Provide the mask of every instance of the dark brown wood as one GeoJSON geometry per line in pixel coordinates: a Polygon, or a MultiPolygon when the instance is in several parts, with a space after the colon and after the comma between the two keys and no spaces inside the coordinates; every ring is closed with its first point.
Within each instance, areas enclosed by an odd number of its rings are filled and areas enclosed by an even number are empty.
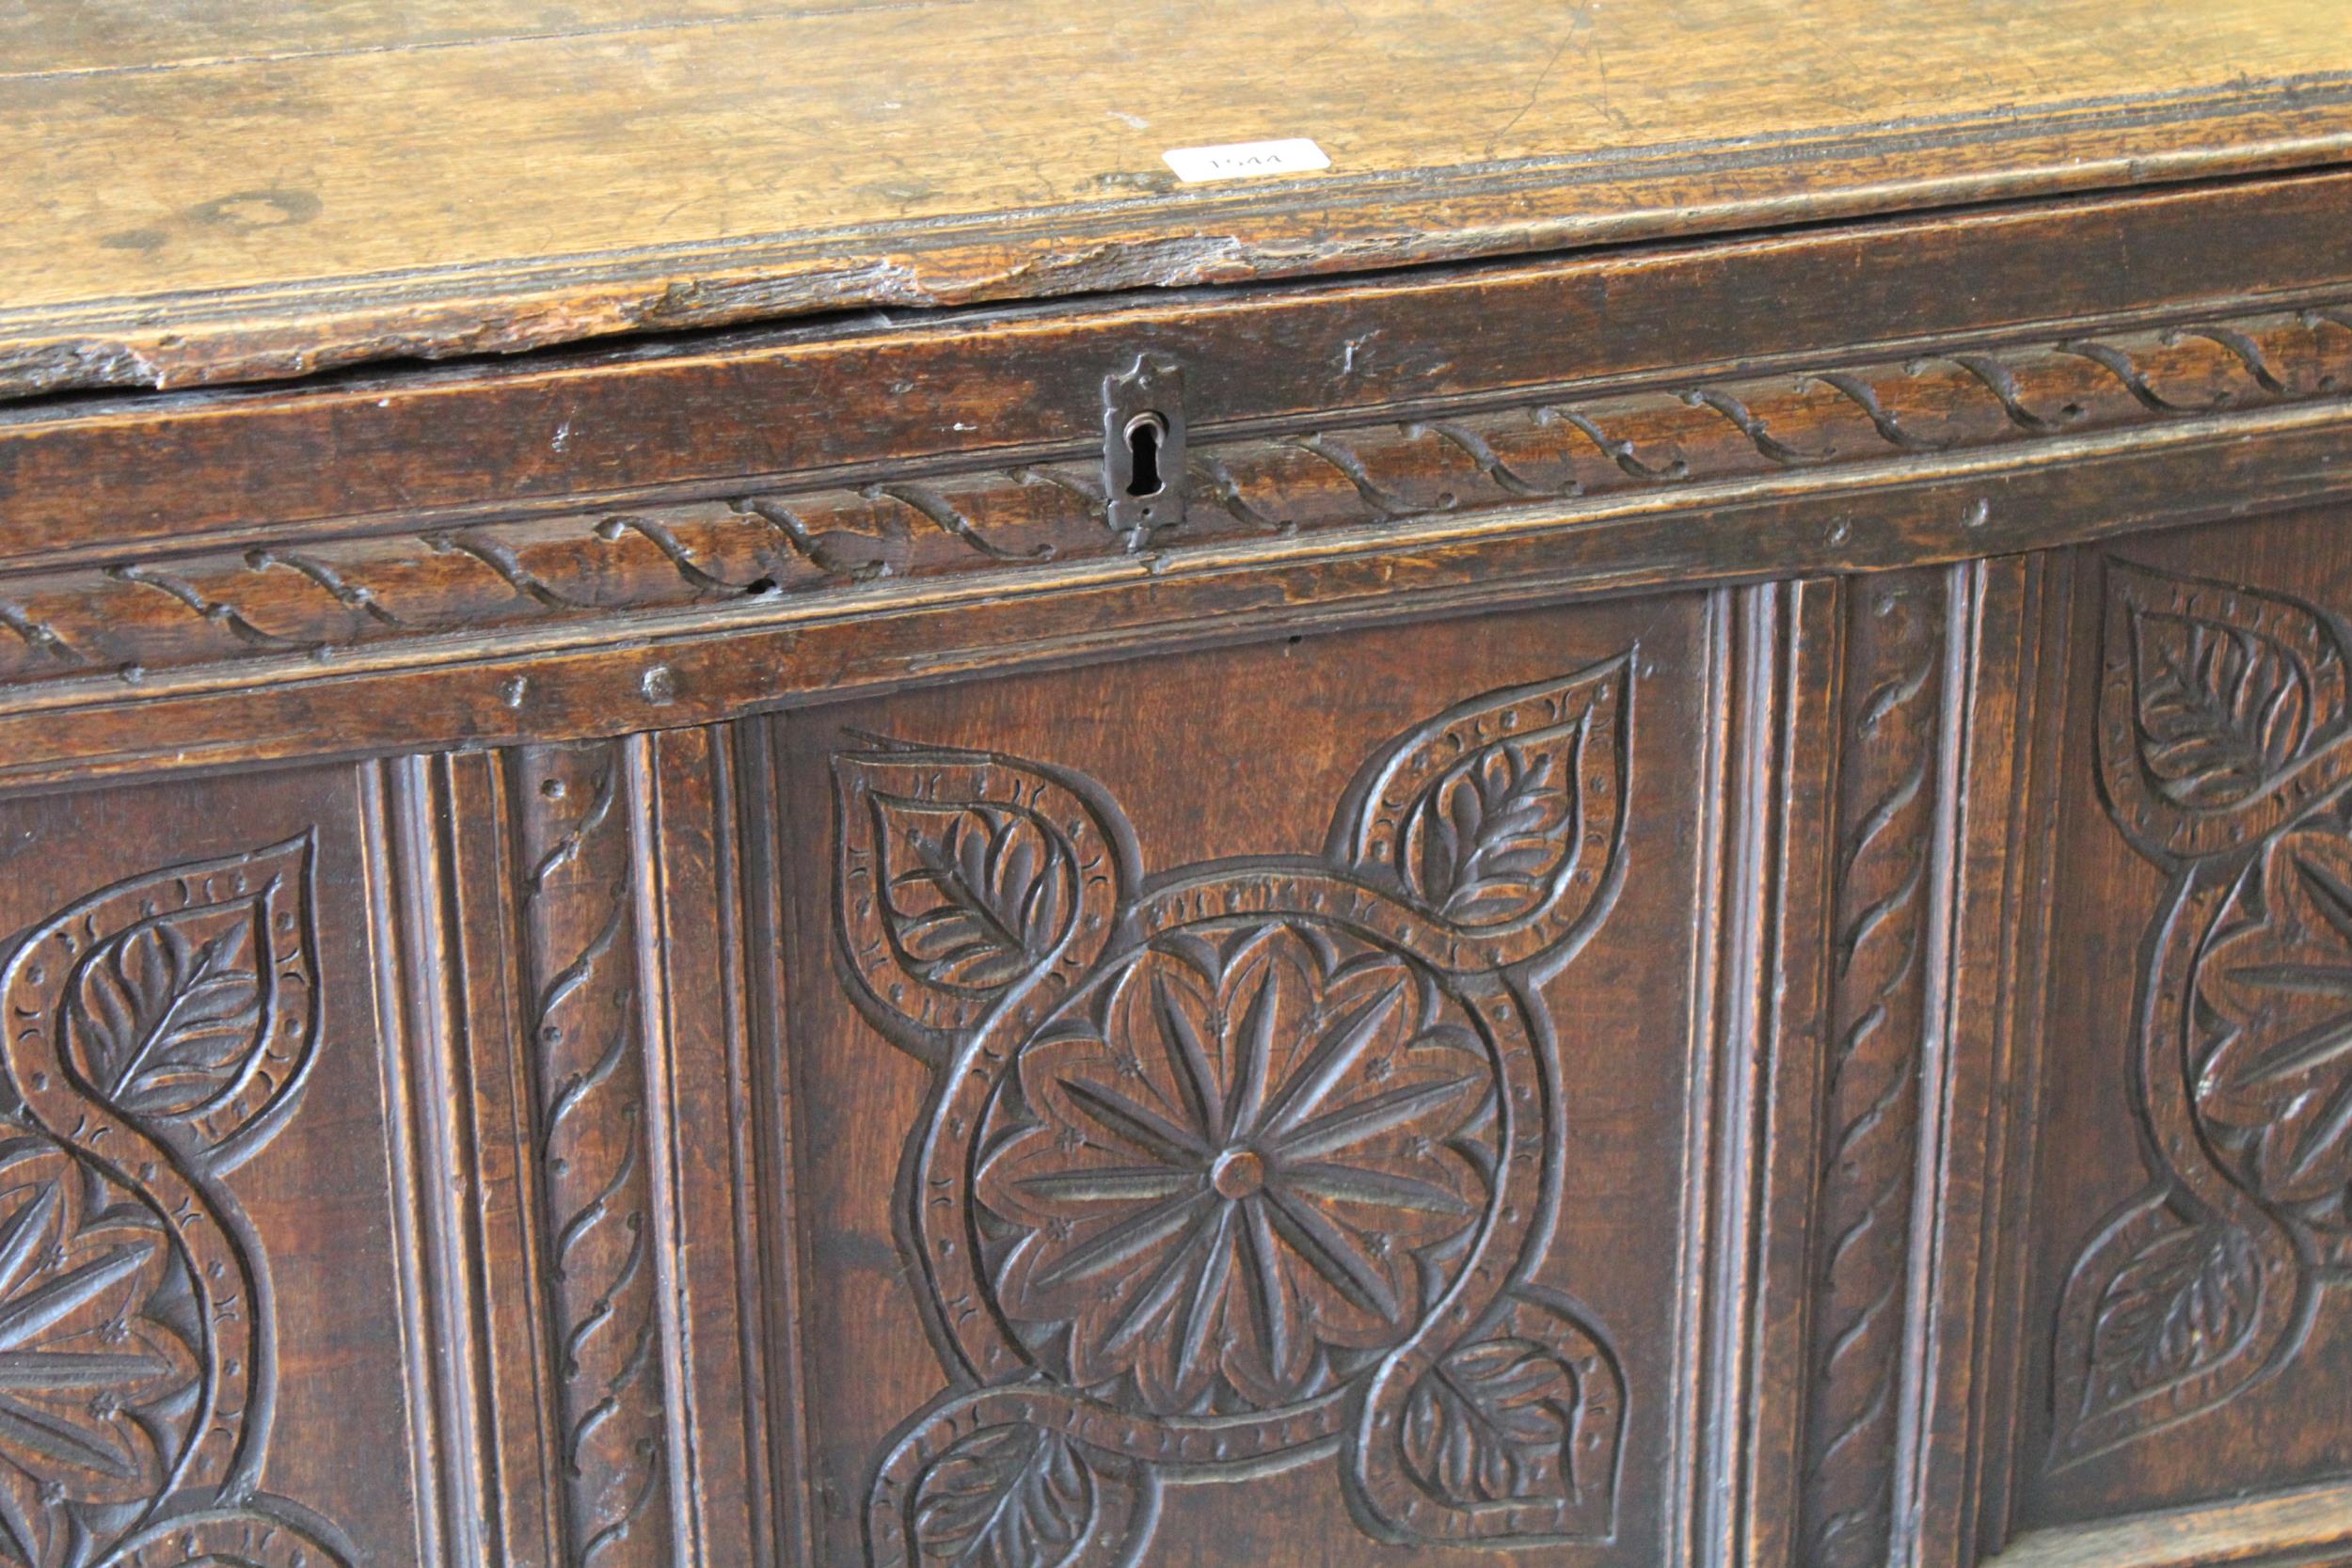
{"type": "MultiPolygon", "coordinates": [[[[1613,932],[1656,928],[1637,911],[1691,908],[1700,845],[1630,832],[1645,779],[1687,777],[1718,742],[1670,717],[1724,672],[1727,600],[1685,595],[1645,606],[1200,656],[1143,673],[1112,667],[1009,685],[979,713],[946,693],[783,724],[788,790],[838,795],[838,829],[803,816],[791,836],[801,856],[837,837],[835,876],[803,885],[798,972],[831,976],[789,1015],[803,1216],[816,1253],[898,1275],[868,1227],[894,1207],[867,1163],[928,1120],[900,1174],[897,1224],[919,1227],[922,1290],[879,1323],[847,1321],[837,1290],[803,1329],[819,1443],[819,1490],[871,1499],[865,1533],[878,1560],[945,1549],[927,1498],[987,1467],[1076,1438],[1110,1468],[1068,1477],[1104,1498],[1094,1529],[1213,1543],[1221,1513],[1149,1497],[1160,1481],[1258,1477],[1329,1518],[1461,1561],[1476,1541],[1551,1537],[1645,1561],[1686,1528],[1665,1492],[1634,1480],[1666,1461],[1692,1479],[1698,1438],[1669,1369],[1708,1333],[1696,1298],[1677,1318],[1616,1326],[1632,1277],[1597,1264],[1594,1237],[1637,1222],[1628,1204],[1709,1231],[1710,1155],[1683,1155],[1698,1186],[1559,1159],[1563,1127],[1662,1152],[1708,1134],[1677,1095],[1646,1095],[1637,1059],[1681,1078],[1677,1018],[1613,932]],[[940,1068],[1014,1055],[971,1029],[1056,1039],[1064,991],[1108,1042],[1022,1069],[1028,1131],[963,1067],[922,1110],[919,1073],[891,1072],[902,1120],[850,1119],[842,1097],[873,1097],[883,1037],[940,1068]],[[1111,1243],[1166,1206],[1195,1142],[1215,1141],[1214,1200],[1182,1244],[1131,1255],[1111,1243]],[[1121,725],[1069,735],[1060,715],[1114,696],[1201,714],[1151,748],[1121,725]],[[1262,779],[1210,800],[1160,786],[1210,735],[1262,779]],[[1296,750],[1251,740],[1282,690],[1314,690],[1329,733],[1296,750]],[[1141,1158],[1123,1136],[1175,1164],[1106,1210],[1084,1173],[1141,1158]],[[1031,1356],[1066,1388],[1120,1380],[1096,1404],[1038,1387],[1009,1402],[986,1389],[1031,1356]],[[1025,922],[1008,931],[965,904],[961,865],[990,865],[1025,922]],[[1434,709],[1362,674],[1419,666],[1439,651],[1447,683],[1434,709]],[[1027,950],[1069,977],[988,1019],[991,989],[1017,981],[1027,950]],[[1175,1320],[1137,1338],[1163,1261],[1191,1283],[1175,1320]],[[1532,1378],[1534,1434],[1486,1432],[1532,1378]],[[1447,1302],[1402,1363],[1367,1354],[1398,1343],[1443,1289],[1447,1302]],[[1432,837],[1488,808],[1509,839],[1432,837]],[[948,1375],[918,1373],[926,1313],[948,1375]],[[887,1369],[903,1400],[849,1399],[887,1369]],[[962,1309],[977,1291],[1004,1303],[1010,1324],[962,1309]],[[1629,705],[1645,678],[1662,707],[1655,722],[1629,705]],[[998,1238],[969,1254],[970,1204],[998,1238]],[[961,1146],[988,1150],[966,1187],[961,1146]],[[1183,1434],[1194,1408],[1229,1417],[1183,1434]]],[[[1660,1250],[1643,1267],[1706,1281],[1713,1254],[1660,1250]]],[[[1692,986],[1708,987],[1714,953],[1685,943],[1692,986]]],[[[1283,1560],[1297,1541],[1260,1530],[1255,1550],[1283,1560]]],[[[832,1554],[854,1544],[855,1519],[827,1524],[832,1554]]]]}
{"type": "Polygon", "coordinates": [[[2029,1403],[2017,1510],[2027,1523],[2051,1524],[2198,1500],[2202,1485],[2243,1488],[2250,1459],[2227,1434],[2264,1423],[2259,1476],[2281,1485],[2322,1481],[2344,1465],[2344,1425],[2297,1413],[2346,1372],[2333,1322],[2331,1168],[2337,1157],[2340,987],[2329,956],[2336,675],[2343,657],[2335,554],[2313,546],[2329,520],[2312,515],[2184,535],[2108,559],[2084,600],[2076,658],[2076,735],[2061,843],[2083,868],[2076,885],[2109,889],[2098,937],[2061,901],[2052,940],[2072,942],[2081,975],[2052,991],[2052,1030],[2079,1034],[2085,1047],[2050,1060],[2046,1112],[2099,1132],[2042,1158],[2037,1224],[2050,1227],[2030,1299],[2056,1327],[2056,1349],[2031,1386],[2047,1391],[2048,1416],[2029,1403]],[[2235,732],[2177,705],[2283,676],[2297,705],[2225,775],[2208,743],[2235,732]],[[2084,1003],[2120,969],[2136,998],[2132,1010],[2095,1029],[2083,1020],[2084,1003]],[[2182,655],[2234,629],[2249,663],[2196,673],[2182,655]],[[2095,772],[2104,823],[2082,813],[2085,769],[2095,772]],[[2127,1063],[2104,1090],[2086,1081],[2087,1069],[2127,1063]],[[2172,1457],[2201,1451],[2196,1477],[2172,1457]],[[2229,587],[2205,575],[2226,561],[2229,587]]]}
{"type": "Polygon", "coordinates": [[[30,1568],[2320,1568],[2352,1544],[2352,194],[2344,0],[2054,0],[2026,25],[1977,5],[1468,6],[1006,8],[592,1],[523,23],[446,1],[305,11],[173,0],[104,25],[48,3],[0,22],[0,97],[30,136],[0,263],[0,1563],[30,1568]],[[1158,149],[1280,133],[1323,136],[1328,173],[1179,189],[1158,149]],[[310,150],[264,180],[255,138],[310,150]]]}
{"type": "Polygon", "coordinates": [[[553,1345],[568,1560],[622,1564],[660,1562],[669,1556],[674,1481],[665,1424],[662,1283],[675,1248],[655,1213],[657,1102],[649,1092],[650,1020],[640,990],[637,821],[645,794],[644,741],[519,749],[512,754],[508,792],[516,806],[525,1037],[532,1060],[531,1143],[537,1155],[546,1242],[547,1310],[553,1345]]]}
{"type": "Polygon", "coordinates": [[[1830,863],[1834,888],[1828,1048],[1824,1070],[1828,1116],[1814,1216],[1818,1236],[1804,1513],[1799,1523],[1803,1558],[1826,1568],[1886,1562],[1892,1546],[1904,1428],[1904,1358],[1912,1318],[1916,1159],[1931,1011],[1942,999],[1937,904],[1950,857],[1944,769],[1951,742],[1951,639],[1958,635],[1949,571],[1885,574],[1856,587],[1847,611],[1836,819],[1830,863]]]}
{"type": "Polygon", "coordinates": [[[1836,370],[1943,350],[2051,345],[2136,320],[2171,326],[2342,300],[2347,291],[2339,237],[2352,217],[2352,175],[2331,171],[2257,184],[2219,184],[1841,227],[1702,246],[1610,251],[1534,264],[1397,276],[1311,289],[1195,291],[1168,298],[1120,296],[1062,308],[875,316],[722,338],[270,388],[133,400],[65,400],[0,413],[0,499],[9,510],[0,560],[30,565],[82,547],[128,561],[211,539],[227,547],[264,544],[281,523],[378,533],[421,512],[476,517],[523,505],[637,507],[690,494],[697,499],[1080,458],[1101,451],[1100,381],[1154,351],[1187,364],[1187,416],[1204,437],[1552,401],[1642,387],[1670,391],[1737,375],[1836,370]]]}
{"type": "MultiPolygon", "coordinates": [[[[0,607],[0,677],[15,686],[103,676],[137,681],[170,668],[300,655],[330,669],[347,655],[460,633],[611,626],[635,612],[709,609],[746,599],[807,603],[829,592],[980,573],[1009,586],[1023,566],[1044,570],[1133,553],[1126,531],[1111,526],[1099,456],[849,487],[773,489],[701,504],[435,528],[358,539],[320,538],[14,578],[0,607]]],[[[2332,401],[2352,380],[2352,303],[2062,338],[2052,343],[1918,354],[1900,360],[1802,367],[1778,376],[1676,380],[1660,388],[1360,425],[1316,423],[1238,440],[1196,442],[1184,470],[1198,497],[1183,522],[1144,533],[1171,564],[1197,546],[1361,528],[1409,528],[1503,512],[1522,518],[1585,500],[1979,451],[2031,462],[2037,441],[2159,429],[2228,412],[2332,401]]]]}

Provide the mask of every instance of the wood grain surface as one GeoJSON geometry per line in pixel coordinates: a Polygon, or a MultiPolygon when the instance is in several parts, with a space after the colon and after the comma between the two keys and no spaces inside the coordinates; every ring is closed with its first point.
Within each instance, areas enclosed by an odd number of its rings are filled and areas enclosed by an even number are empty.
{"type": "Polygon", "coordinates": [[[1917,1],[1894,27],[1871,0],[1687,0],[1666,7],[1527,0],[1373,0],[1276,6],[1235,0],[715,7],[709,0],[500,8],[452,1],[261,9],[202,0],[126,8],[34,0],[0,21],[0,200],[14,218],[0,242],[0,393],[290,376],[367,358],[510,350],[587,337],[854,308],[891,308],[1337,271],[2340,161],[2352,145],[2352,37],[2342,0],[1917,1]],[[1332,158],[1328,173],[1178,187],[1160,154],[1171,148],[1301,135],[1332,158]]]}
{"type": "Polygon", "coordinates": [[[2352,0],[0,0],[0,1568],[2327,1568],[2352,1556],[2352,0]],[[1167,149],[1314,137],[1328,172],[1180,186],[1167,149]]]}
{"type": "Polygon", "coordinates": [[[2022,1538],[1988,1564],[1986,1568],[2110,1568],[2119,1562],[2144,1568],[2319,1568],[2341,1562],[2352,1538],[2352,1501],[2342,1482],[2332,1482],[2268,1496],[2030,1534],[2022,1538]]]}

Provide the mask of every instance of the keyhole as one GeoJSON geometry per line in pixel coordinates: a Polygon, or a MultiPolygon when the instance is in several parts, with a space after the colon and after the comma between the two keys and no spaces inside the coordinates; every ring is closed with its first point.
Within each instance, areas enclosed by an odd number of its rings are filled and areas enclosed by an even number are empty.
{"type": "Polygon", "coordinates": [[[1168,429],[1165,419],[1157,413],[1146,413],[1134,418],[1126,427],[1126,436],[1130,451],[1130,477],[1125,490],[1131,497],[1147,498],[1158,495],[1165,487],[1160,467],[1161,445],[1168,429]]]}

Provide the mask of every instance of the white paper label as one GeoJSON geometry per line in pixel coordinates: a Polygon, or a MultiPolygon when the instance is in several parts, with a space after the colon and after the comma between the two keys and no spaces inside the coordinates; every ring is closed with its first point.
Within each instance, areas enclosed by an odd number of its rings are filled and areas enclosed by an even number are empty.
{"type": "Polygon", "coordinates": [[[1331,161],[1312,140],[1305,138],[1284,139],[1173,150],[1164,152],[1163,157],[1183,182],[1193,182],[1328,169],[1331,161]]]}

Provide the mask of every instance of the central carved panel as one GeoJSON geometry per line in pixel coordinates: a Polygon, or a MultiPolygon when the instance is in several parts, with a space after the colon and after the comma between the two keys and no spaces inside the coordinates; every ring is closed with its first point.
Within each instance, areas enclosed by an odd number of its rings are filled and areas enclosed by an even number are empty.
{"type": "Polygon", "coordinates": [[[1602,1328],[1533,1276],[1549,1243],[1565,1143],[1559,1053],[1543,990],[1610,909],[1622,870],[1631,697],[1629,655],[1563,677],[1486,693],[1389,742],[1342,794],[1322,854],[1202,863],[1149,879],[1122,812],[1087,777],[995,753],[882,739],[836,756],[839,956],[859,1006],[891,1039],[932,1068],[932,1093],[901,1174],[902,1226],[951,1387],[909,1418],[878,1459],[866,1513],[869,1561],[1065,1568],[1135,1560],[1147,1550],[1163,1478],[1235,1480],[1335,1457],[1355,1517],[1377,1538],[1502,1544],[1612,1538],[1625,1414],[1624,1378],[1602,1328]]]}
{"type": "Polygon", "coordinates": [[[2322,1292],[2352,1265],[2352,721],[2342,630],[2326,613],[2290,599],[2109,562],[2100,708],[2101,783],[2112,816],[2135,848],[2171,874],[2165,899],[2148,932],[2137,1028],[2137,1113],[2154,1168],[2150,1185],[2109,1216],[2078,1258],[2066,1284],[2056,1331],[2054,1468],[2062,1469],[2202,1418],[2291,1367],[2310,1332],[2322,1292]]]}

